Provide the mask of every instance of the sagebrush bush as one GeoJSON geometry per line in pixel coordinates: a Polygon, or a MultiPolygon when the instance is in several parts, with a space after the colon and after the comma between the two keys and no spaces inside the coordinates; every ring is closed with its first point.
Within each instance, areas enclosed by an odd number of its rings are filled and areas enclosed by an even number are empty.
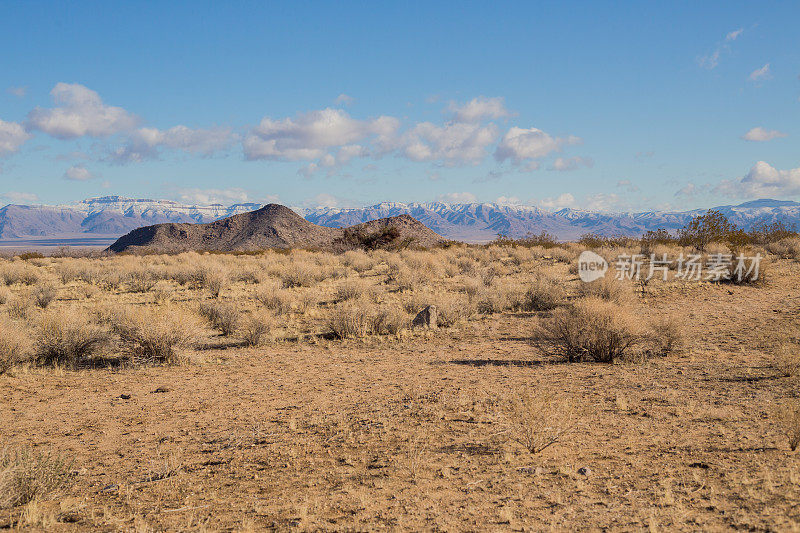
{"type": "Polygon", "coordinates": [[[41,286],[37,286],[31,293],[30,297],[32,302],[39,308],[44,309],[48,307],[52,301],[56,298],[57,294],[56,288],[48,284],[41,286]]]}
{"type": "Polygon", "coordinates": [[[0,267],[0,276],[4,284],[8,286],[16,284],[33,285],[39,281],[40,277],[36,268],[21,261],[15,261],[6,263],[0,267]]]}
{"type": "Polygon", "coordinates": [[[372,318],[369,311],[368,306],[365,302],[351,302],[340,303],[332,310],[327,322],[330,332],[336,337],[340,339],[365,337],[371,332],[372,318]]]}
{"type": "Polygon", "coordinates": [[[549,311],[561,305],[566,299],[566,292],[561,282],[548,276],[539,273],[534,278],[524,295],[522,306],[522,310],[527,311],[549,311]]]}
{"type": "Polygon", "coordinates": [[[23,295],[19,295],[10,299],[7,304],[6,308],[8,315],[12,318],[20,320],[24,320],[28,318],[30,312],[31,302],[29,298],[23,295]]]}
{"type": "Polygon", "coordinates": [[[0,451],[0,509],[23,505],[38,498],[43,498],[64,486],[72,479],[70,473],[71,463],[61,456],[44,454],[27,448],[6,448],[0,451]]]}
{"type": "Polygon", "coordinates": [[[618,306],[612,302],[595,297],[590,297],[576,301],[571,305],[556,310],[551,317],[540,324],[535,333],[536,344],[545,352],[560,356],[571,362],[586,360],[610,363],[624,356],[643,344],[648,338],[640,320],[626,308],[618,306]]]}
{"type": "Polygon", "coordinates": [[[633,294],[630,286],[623,281],[616,278],[609,272],[603,277],[597,280],[587,283],[583,282],[579,285],[578,295],[584,297],[596,297],[608,301],[620,304],[628,304],[632,299],[633,294]]]}
{"type": "Polygon", "coordinates": [[[0,375],[9,371],[13,365],[21,362],[28,358],[29,349],[28,334],[20,327],[6,320],[0,320],[0,375]]]}
{"type": "Polygon", "coordinates": [[[149,292],[156,285],[157,281],[151,272],[145,269],[138,269],[127,273],[127,281],[126,281],[128,292],[137,293],[142,293],[149,292]]]}
{"type": "Polygon", "coordinates": [[[372,330],[375,334],[384,335],[397,335],[403,330],[409,327],[411,319],[408,314],[401,309],[396,307],[389,307],[378,310],[372,319],[372,330]]]}
{"type": "Polygon", "coordinates": [[[33,358],[37,363],[45,365],[61,365],[73,368],[96,355],[111,341],[108,331],[91,321],[85,313],[75,310],[63,313],[47,312],[40,316],[33,333],[33,358]]]}
{"type": "Polygon", "coordinates": [[[254,347],[263,344],[267,337],[271,333],[273,318],[263,314],[251,315],[241,321],[238,331],[239,336],[241,337],[246,346],[254,347]]]}
{"type": "Polygon", "coordinates": [[[452,327],[460,322],[469,318],[475,314],[476,310],[475,304],[462,295],[449,293],[436,294],[435,303],[437,310],[437,323],[439,327],[452,327]]]}
{"type": "Polygon", "coordinates": [[[176,364],[180,362],[178,350],[194,344],[199,334],[199,328],[195,319],[185,310],[174,307],[167,307],[156,309],[125,309],[113,311],[109,318],[114,331],[119,335],[125,349],[135,364],[176,364]]]}
{"type": "Polygon", "coordinates": [[[526,393],[511,400],[508,405],[509,435],[528,450],[532,454],[538,453],[556,443],[574,427],[576,418],[575,411],[569,401],[549,394],[526,393]]]}
{"type": "Polygon", "coordinates": [[[238,308],[233,304],[214,302],[208,303],[201,303],[198,310],[200,315],[210,323],[212,327],[220,331],[224,337],[232,335],[236,332],[239,323],[240,315],[238,308]]]}
{"type": "Polygon", "coordinates": [[[341,302],[349,300],[361,298],[368,291],[368,287],[360,280],[351,280],[340,285],[337,289],[335,298],[337,302],[341,302]]]}
{"type": "Polygon", "coordinates": [[[256,296],[263,306],[279,315],[287,314],[292,312],[296,306],[297,297],[296,294],[288,290],[273,288],[275,287],[268,287],[259,291],[256,296]]]}

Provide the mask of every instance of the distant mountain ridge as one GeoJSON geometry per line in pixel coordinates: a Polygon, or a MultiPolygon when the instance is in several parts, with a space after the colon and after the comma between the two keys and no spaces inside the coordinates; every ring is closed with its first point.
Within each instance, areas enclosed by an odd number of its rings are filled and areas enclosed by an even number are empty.
{"type": "MultiPolygon", "coordinates": [[[[575,239],[586,233],[609,235],[639,236],[646,231],[662,228],[674,231],[707,209],[677,212],[602,213],[568,208],[553,212],[530,206],[501,205],[489,203],[451,204],[439,203],[408,203],[387,202],[361,208],[291,208],[309,221],[320,226],[340,228],[383,218],[409,215],[446,238],[471,242],[488,242],[500,234],[515,238],[546,231],[563,240],[575,239]]],[[[182,204],[168,200],[134,199],[115,196],[105,196],[67,205],[44,206],[8,205],[0,209],[0,240],[86,236],[106,236],[115,238],[141,227],[169,222],[206,224],[224,218],[256,210],[263,204],[244,203],[227,206],[220,204],[204,206],[182,204]]],[[[800,202],[762,199],[735,205],[714,207],[739,226],[748,229],[756,223],[780,220],[800,227],[800,202]]]]}

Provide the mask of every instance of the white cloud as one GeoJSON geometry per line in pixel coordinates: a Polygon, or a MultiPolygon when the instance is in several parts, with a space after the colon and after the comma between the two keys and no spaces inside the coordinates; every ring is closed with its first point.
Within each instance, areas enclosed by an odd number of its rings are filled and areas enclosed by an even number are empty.
{"type": "Polygon", "coordinates": [[[735,40],[742,34],[744,30],[743,28],[739,28],[739,29],[729,32],[726,36],[725,40],[729,42],[735,40]]]}
{"type": "Polygon", "coordinates": [[[571,136],[566,139],[556,138],[537,128],[526,129],[512,126],[503,137],[496,149],[494,156],[497,161],[502,162],[509,159],[518,164],[525,160],[538,159],[560,150],[564,144],[577,144],[581,142],[580,138],[571,136]]]}
{"type": "Polygon", "coordinates": [[[314,209],[315,208],[335,208],[356,207],[358,204],[352,201],[326,193],[320,193],[310,198],[309,198],[302,202],[303,207],[314,209]]]}
{"type": "Polygon", "coordinates": [[[777,138],[787,137],[787,134],[776,130],[767,130],[761,127],[754,127],[741,137],[743,139],[749,141],[765,142],[777,138]]]}
{"type": "Polygon", "coordinates": [[[22,99],[27,93],[27,87],[23,86],[12,86],[7,89],[7,93],[22,99]]]}
{"type": "Polygon", "coordinates": [[[33,193],[20,192],[14,191],[11,191],[0,194],[0,197],[4,198],[13,203],[30,203],[38,201],[38,196],[33,193]]]}
{"type": "Polygon", "coordinates": [[[471,163],[476,164],[485,158],[487,148],[496,141],[498,134],[497,127],[493,124],[482,126],[478,124],[458,123],[448,123],[442,126],[437,126],[429,122],[423,122],[416,125],[410,130],[403,134],[400,141],[400,154],[413,161],[441,161],[449,165],[471,163]]]}
{"type": "Polygon", "coordinates": [[[771,78],[770,63],[767,63],[763,66],[755,70],[750,74],[748,78],[750,82],[755,82],[771,78]]]}
{"type": "Polygon", "coordinates": [[[80,84],[69,84],[60,82],[51,90],[51,95],[57,107],[50,109],[36,108],[28,114],[27,124],[29,128],[39,130],[61,139],[71,139],[84,136],[97,137],[104,137],[129,130],[135,127],[138,121],[136,117],[120,107],[106,106],[96,92],[80,84]]]}
{"type": "Polygon", "coordinates": [[[12,122],[6,122],[0,119],[0,157],[16,153],[24,143],[32,137],[20,124],[12,122]]]}
{"type": "Polygon", "coordinates": [[[374,136],[379,138],[393,135],[399,127],[399,121],[392,117],[384,116],[364,121],[351,118],[344,110],[327,108],[323,110],[313,111],[290,118],[275,120],[265,117],[257,127],[251,129],[242,143],[247,160],[308,161],[322,158],[329,149],[355,143],[374,136]]]}
{"type": "Polygon", "coordinates": [[[593,160],[589,158],[574,156],[576,157],[568,158],[558,157],[548,169],[552,171],[571,171],[579,169],[581,167],[591,168],[594,164],[593,160]]]}
{"type": "Polygon", "coordinates": [[[338,95],[334,101],[335,104],[340,105],[351,105],[355,100],[356,99],[346,94],[343,93],[338,95]]]}
{"type": "Polygon", "coordinates": [[[569,193],[564,193],[555,198],[551,198],[549,197],[542,200],[531,202],[540,207],[548,209],[557,209],[574,206],[575,204],[575,199],[573,195],[569,193]]]}
{"type": "Polygon", "coordinates": [[[63,176],[64,179],[74,181],[88,181],[98,176],[92,173],[83,165],[74,165],[66,170],[63,176]]]}
{"type": "Polygon", "coordinates": [[[512,196],[508,197],[506,196],[501,196],[494,200],[494,204],[495,203],[502,206],[513,206],[522,205],[522,201],[517,197],[512,196]]]}
{"type": "Polygon", "coordinates": [[[723,180],[712,192],[735,198],[768,198],[800,195],[800,168],[781,170],[775,168],[763,161],[758,161],[744,177],[733,180],[723,180]]]}
{"type": "Polygon", "coordinates": [[[611,193],[599,193],[588,196],[586,200],[586,209],[593,211],[609,211],[618,210],[624,203],[618,194],[611,193]]]}
{"type": "Polygon", "coordinates": [[[473,203],[477,203],[477,198],[474,194],[467,192],[452,192],[437,196],[436,201],[450,204],[473,203]]]}
{"type": "Polygon", "coordinates": [[[632,193],[639,192],[640,189],[629,180],[625,179],[626,180],[619,180],[616,185],[619,188],[624,188],[628,192],[632,193]]]}
{"type": "Polygon", "coordinates": [[[708,55],[699,57],[698,62],[699,66],[711,70],[718,66],[721,53],[721,49],[717,48],[715,51],[708,55]]]}
{"type": "Polygon", "coordinates": [[[221,204],[228,205],[232,203],[245,203],[249,201],[249,196],[247,192],[240,188],[214,189],[188,188],[178,190],[178,197],[181,202],[200,205],[221,204]]]}
{"type": "Polygon", "coordinates": [[[465,104],[461,105],[451,101],[448,108],[454,122],[480,122],[489,119],[497,119],[511,116],[511,113],[504,107],[504,99],[501,97],[495,97],[489,98],[481,96],[471,100],[465,104]]]}
{"type": "Polygon", "coordinates": [[[167,130],[161,130],[154,128],[141,128],[129,134],[126,144],[112,151],[107,159],[112,162],[121,164],[141,161],[158,158],[160,149],[170,149],[198,155],[211,156],[215,153],[229,147],[238,137],[228,128],[193,129],[182,125],[178,125],[167,130]]]}

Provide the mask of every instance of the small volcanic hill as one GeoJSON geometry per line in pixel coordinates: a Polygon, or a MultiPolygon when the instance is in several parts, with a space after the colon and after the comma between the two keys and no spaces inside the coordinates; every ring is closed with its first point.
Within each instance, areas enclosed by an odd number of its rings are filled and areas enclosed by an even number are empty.
{"type": "Polygon", "coordinates": [[[112,252],[157,253],[174,253],[186,251],[254,251],[272,248],[303,248],[342,251],[361,248],[366,249],[412,247],[432,247],[446,240],[409,215],[403,215],[371,221],[344,228],[329,228],[311,223],[287,207],[277,204],[269,204],[255,211],[235,215],[206,224],[176,223],[164,223],[138,228],[123,236],[107,249],[112,252]]]}

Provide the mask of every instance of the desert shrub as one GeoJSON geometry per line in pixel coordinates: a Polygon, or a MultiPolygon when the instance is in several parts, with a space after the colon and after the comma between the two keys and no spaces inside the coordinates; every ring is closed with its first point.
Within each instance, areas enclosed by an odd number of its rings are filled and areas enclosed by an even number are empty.
{"type": "Polygon", "coordinates": [[[262,344],[271,331],[272,327],[272,318],[264,315],[251,315],[241,321],[238,333],[246,346],[254,347],[262,344]]]}
{"type": "Polygon", "coordinates": [[[193,317],[184,310],[167,307],[159,309],[125,309],[112,312],[109,319],[115,332],[119,335],[125,349],[136,364],[176,364],[180,362],[178,350],[192,344],[198,337],[199,329],[193,317]]]}
{"type": "Polygon", "coordinates": [[[705,250],[708,245],[713,242],[726,242],[736,246],[740,246],[749,243],[750,239],[747,234],[733,224],[719,211],[710,210],[703,215],[695,217],[682,228],[678,230],[678,242],[684,246],[692,246],[699,250],[705,250]]]}
{"type": "Polygon", "coordinates": [[[800,345],[792,342],[785,342],[778,347],[776,355],[775,367],[783,377],[790,377],[800,375],[800,345]]]}
{"type": "Polygon", "coordinates": [[[624,282],[609,273],[605,276],[597,280],[588,283],[582,282],[579,287],[578,291],[578,295],[582,297],[595,297],[612,302],[621,304],[627,303],[631,300],[632,294],[631,287],[624,282]]]}
{"type": "Polygon", "coordinates": [[[352,268],[359,273],[363,273],[371,270],[374,266],[374,262],[370,256],[361,250],[351,250],[346,252],[343,257],[345,265],[352,268]]]}
{"type": "Polygon", "coordinates": [[[208,290],[212,297],[217,298],[223,289],[227,284],[229,279],[228,274],[226,271],[219,268],[213,269],[207,269],[202,269],[202,276],[201,280],[202,288],[208,290]]]}
{"type": "Polygon", "coordinates": [[[749,234],[751,242],[758,244],[767,244],[777,242],[797,236],[796,227],[783,221],[778,220],[771,223],[764,221],[756,224],[751,227],[749,234]]]}
{"type": "Polygon", "coordinates": [[[648,335],[646,339],[646,349],[647,355],[665,356],[677,352],[682,349],[684,340],[680,325],[678,322],[670,317],[665,317],[650,324],[648,335]]]}
{"type": "Polygon", "coordinates": [[[404,264],[391,264],[389,270],[389,281],[395,283],[399,291],[406,291],[413,290],[423,285],[424,283],[424,279],[422,273],[404,264]]]}
{"type": "Polygon", "coordinates": [[[437,294],[435,302],[437,309],[437,322],[439,327],[451,327],[462,321],[471,317],[476,311],[475,305],[467,298],[461,295],[449,293],[437,294]]]}
{"type": "Polygon", "coordinates": [[[778,408],[776,415],[777,421],[784,435],[787,437],[790,449],[794,452],[800,445],[800,402],[795,400],[787,402],[778,408]]]}
{"type": "Polygon", "coordinates": [[[10,370],[12,366],[25,360],[28,354],[28,335],[18,325],[5,321],[0,321],[0,376],[10,370]]]}
{"type": "Polygon", "coordinates": [[[380,309],[372,318],[372,324],[371,329],[375,334],[384,335],[397,335],[403,330],[408,328],[410,323],[410,317],[402,309],[395,307],[380,309]]]}
{"type": "Polygon", "coordinates": [[[596,249],[604,247],[623,247],[631,244],[632,239],[621,236],[605,236],[593,233],[587,233],[580,237],[577,242],[581,247],[585,248],[596,249]]]}
{"type": "Polygon", "coordinates": [[[546,394],[527,393],[511,400],[508,406],[509,433],[512,438],[523,446],[532,454],[538,453],[556,443],[564,436],[574,428],[576,416],[571,404],[567,400],[546,394]]]}
{"type": "Polygon", "coordinates": [[[272,287],[267,287],[257,293],[257,298],[263,306],[279,315],[287,314],[293,311],[297,297],[293,292],[287,290],[279,289],[272,287]]]}
{"type": "Polygon", "coordinates": [[[62,365],[74,368],[80,363],[98,354],[110,342],[110,337],[107,331],[98,325],[91,322],[86,315],[75,310],[64,313],[47,312],[40,317],[33,333],[33,357],[37,363],[47,365],[62,365]]]}
{"type": "Polygon", "coordinates": [[[38,286],[31,292],[30,299],[38,308],[44,309],[48,307],[52,301],[56,298],[57,292],[54,286],[47,284],[49,285],[38,286]]]}
{"type": "Polygon", "coordinates": [[[368,291],[365,283],[358,281],[348,281],[341,285],[337,288],[335,298],[337,302],[341,302],[362,297],[368,291]]]}
{"type": "Polygon", "coordinates": [[[595,297],[590,297],[576,301],[569,306],[555,310],[551,317],[539,325],[535,333],[536,343],[544,352],[562,357],[571,362],[587,360],[609,363],[621,358],[642,345],[648,339],[647,334],[638,318],[626,309],[606,300],[595,297]]]}
{"type": "Polygon", "coordinates": [[[144,269],[138,269],[127,273],[127,281],[126,281],[128,292],[137,293],[143,293],[148,292],[155,286],[157,281],[149,271],[144,269]]]}
{"type": "Polygon", "coordinates": [[[34,285],[39,281],[39,276],[37,268],[20,261],[16,261],[5,264],[0,275],[4,284],[10,286],[15,284],[34,285]]]}
{"type": "Polygon", "coordinates": [[[558,262],[568,264],[575,260],[578,254],[571,250],[566,249],[561,247],[556,247],[548,250],[548,255],[554,260],[558,262]]]}
{"type": "Polygon", "coordinates": [[[566,299],[566,292],[561,282],[548,276],[539,273],[534,277],[533,281],[525,293],[522,305],[522,310],[529,311],[547,311],[555,308],[563,303],[566,299]]]}
{"type": "Polygon", "coordinates": [[[678,240],[665,229],[659,229],[657,230],[649,230],[640,238],[640,250],[642,254],[648,256],[654,252],[657,245],[668,245],[673,244],[678,240]]]}
{"type": "Polygon", "coordinates": [[[351,301],[337,305],[332,311],[327,323],[330,331],[336,337],[341,339],[366,337],[371,331],[372,319],[367,306],[362,302],[355,302],[351,301]]]}
{"type": "Polygon", "coordinates": [[[9,299],[10,297],[11,299],[11,292],[7,289],[4,287],[0,287],[0,305],[6,304],[9,299]]]}
{"type": "Polygon", "coordinates": [[[38,498],[43,498],[66,485],[71,479],[70,472],[72,463],[61,456],[40,453],[28,448],[7,449],[0,450],[0,509],[23,505],[38,498]]]}
{"type": "Polygon", "coordinates": [[[19,295],[9,300],[6,308],[9,316],[16,319],[23,320],[27,319],[30,312],[31,302],[29,298],[23,295],[19,295]]]}
{"type": "Polygon", "coordinates": [[[229,336],[234,334],[238,326],[240,316],[238,308],[232,304],[214,302],[210,303],[202,303],[199,307],[199,314],[209,322],[212,327],[220,331],[223,336],[229,336]]]}
{"type": "Polygon", "coordinates": [[[308,287],[313,286],[316,280],[313,271],[308,267],[304,265],[292,264],[283,272],[280,278],[284,288],[303,287],[308,287]]]}

